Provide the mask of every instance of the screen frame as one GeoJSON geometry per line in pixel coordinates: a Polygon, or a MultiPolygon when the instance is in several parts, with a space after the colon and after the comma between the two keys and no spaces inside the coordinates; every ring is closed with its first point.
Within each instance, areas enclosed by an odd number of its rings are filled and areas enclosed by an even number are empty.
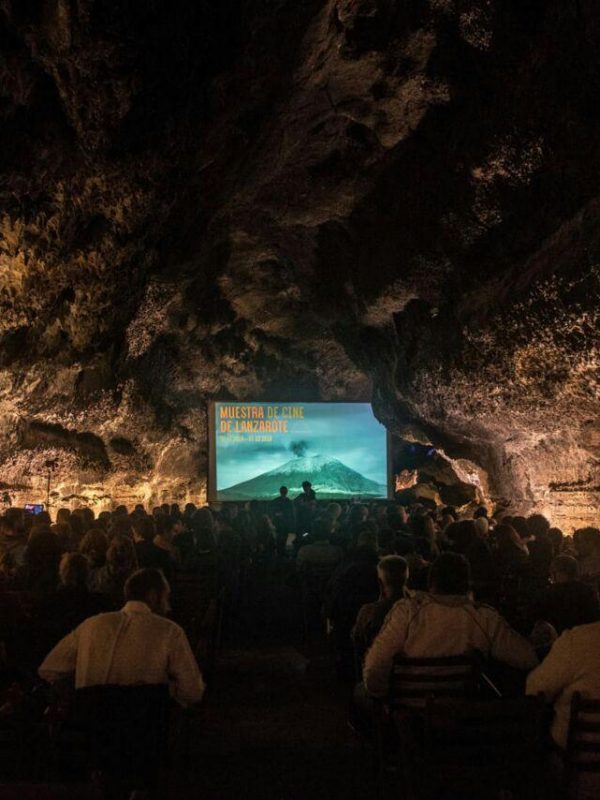
{"type": "MultiPolygon", "coordinates": [[[[301,403],[305,405],[339,405],[358,404],[373,405],[368,401],[339,400],[325,401],[299,401],[277,400],[223,400],[217,399],[208,401],[207,406],[208,423],[207,427],[208,441],[208,448],[207,491],[206,495],[208,503],[221,504],[233,503],[237,504],[247,502],[243,501],[220,500],[217,496],[216,467],[216,444],[215,407],[217,403],[246,404],[276,403],[280,404],[289,403],[301,403]]],[[[393,499],[395,487],[392,465],[392,436],[389,430],[385,427],[386,437],[386,452],[387,496],[380,498],[370,498],[370,500],[380,501],[393,499]]]]}

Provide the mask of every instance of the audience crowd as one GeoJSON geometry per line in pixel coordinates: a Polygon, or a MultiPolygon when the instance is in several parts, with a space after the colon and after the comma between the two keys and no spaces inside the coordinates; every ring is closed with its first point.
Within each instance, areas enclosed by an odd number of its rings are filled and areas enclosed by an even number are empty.
{"type": "MultiPolygon", "coordinates": [[[[53,664],[73,655],[71,631],[86,631],[80,637],[108,636],[84,621],[143,602],[144,594],[131,595],[131,577],[141,569],[171,585],[172,613],[163,602],[146,604],[159,615],[173,614],[191,637],[185,618],[178,618],[178,598],[192,578],[211,576],[212,596],[221,589],[231,597],[238,593],[243,572],[267,564],[283,564],[303,603],[305,632],[325,624],[332,633],[339,679],[357,683],[358,705],[372,697],[385,697],[394,657],[445,657],[475,651],[501,666],[495,674],[504,693],[542,692],[555,711],[549,734],[557,747],[566,747],[571,694],[577,690],[587,697],[600,698],[600,530],[591,526],[566,535],[542,515],[513,515],[510,510],[475,507],[460,510],[426,501],[320,501],[308,482],[299,496],[291,500],[285,486],[273,501],[223,505],[217,508],[163,505],[148,511],[138,505],[131,513],[123,506],[96,514],[88,508],[58,510],[54,523],[47,511],[33,516],[20,508],[8,508],[0,518],[0,663],[5,701],[0,711],[6,715],[27,692],[34,691],[40,665],[49,652],[55,653],[53,664]]],[[[187,694],[199,700],[203,691],[202,677],[194,677],[187,661],[187,694]]],[[[188,645],[178,640],[182,659],[188,658],[188,645]]],[[[47,661],[40,674],[47,679],[51,673],[47,661]]],[[[167,638],[175,634],[157,626],[167,638]]]]}

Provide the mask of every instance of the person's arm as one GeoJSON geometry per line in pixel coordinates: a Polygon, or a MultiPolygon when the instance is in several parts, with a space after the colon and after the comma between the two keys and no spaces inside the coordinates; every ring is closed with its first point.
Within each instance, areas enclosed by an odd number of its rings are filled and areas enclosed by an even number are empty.
{"type": "Polygon", "coordinates": [[[578,666],[573,662],[572,649],[572,631],[565,631],[554,643],[549,653],[541,664],[528,675],[526,686],[526,694],[533,695],[543,693],[548,700],[553,700],[564,688],[572,683],[574,670],[578,666]]]}
{"type": "Polygon", "coordinates": [[[205,684],[197,662],[184,631],[178,627],[173,638],[168,663],[168,672],[172,687],[172,694],[175,700],[183,706],[193,705],[200,702],[205,692],[205,684]]]}
{"type": "Polygon", "coordinates": [[[52,683],[74,673],[76,668],[79,628],[77,628],[59,642],[48,654],[39,668],[38,673],[42,679],[52,683]]]}
{"type": "Polygon", "coordinates": [[[404,601],[400,601],[393,608],[388,615],[380,631],[366,655],[363,676],[364,683],[368,693],[376,697],[382,697],[386,695],[389,685],[389,680],[395,656],[402,650],[405,642],[408,619],[408,608],[404,601]]]}
{"type": "Polygon", "coordinates": [[[491,657],[512,667],[523,670],[531,670],[539,663],[533,646],[530,641],[512,629],[505,619],[495,612],[493,612],[496,618],[492,636],[491,657]]]}

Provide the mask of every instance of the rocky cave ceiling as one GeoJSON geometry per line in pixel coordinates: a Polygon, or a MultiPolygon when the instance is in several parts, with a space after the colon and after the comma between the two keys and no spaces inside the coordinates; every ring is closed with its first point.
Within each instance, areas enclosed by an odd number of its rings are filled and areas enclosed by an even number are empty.
{"type": "Polygon", "coordinates": [[[565,527],[597,520],[600,497],[599,351],[600,279],[600,7],[592,0],[170,0],[0,0],[0,482],[16,499],[30,499],[45,486],[45,462],[56,459],[56,502],[75,496],[93,502],[200,498],[206,462],[206,399],[366,399],[396,435],[435,446],[481,477],[490,498],[513,498],[514,508],[544,510],[565,527]]]}

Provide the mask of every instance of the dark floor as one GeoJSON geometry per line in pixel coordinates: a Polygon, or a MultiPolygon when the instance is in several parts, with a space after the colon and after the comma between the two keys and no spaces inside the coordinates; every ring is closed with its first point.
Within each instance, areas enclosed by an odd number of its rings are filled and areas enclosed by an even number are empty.
{"type": "Polygon", "coordinates": [[[348,690],[336,686],[329,656],[321,655],[309,661],[295,648],[288,645],[256,649],[228,650],[219,663],[218,676],[207,699],[203,714],[196,724],[192,742],[192,763],[187,774],[181,772],[170,784],[168,796],[219,799],[252,797],[285,800],[324,798],[362,799],[372,796],[375,784],[369,761],[347,726],[348,690]]]}
{"type": "Polygon", "coordinates": [[[318,618],[308,640],[305,636],[298,589],[294,584],[293,572],[284,565],[268,575],[253,573],[244,583],[243,595],[229,613],[225,641],[200,719],[195,724],[192,739],[192,762],[187,774],[180,771],[169,787],[168,797],[226,800],[230,798],[267,798],[271,800],[338,798],[360,800],[374,796],[375,777],[370,760],[348,727],[347,716],[351,688],[336,681],[333,657],[318,618]]]}

